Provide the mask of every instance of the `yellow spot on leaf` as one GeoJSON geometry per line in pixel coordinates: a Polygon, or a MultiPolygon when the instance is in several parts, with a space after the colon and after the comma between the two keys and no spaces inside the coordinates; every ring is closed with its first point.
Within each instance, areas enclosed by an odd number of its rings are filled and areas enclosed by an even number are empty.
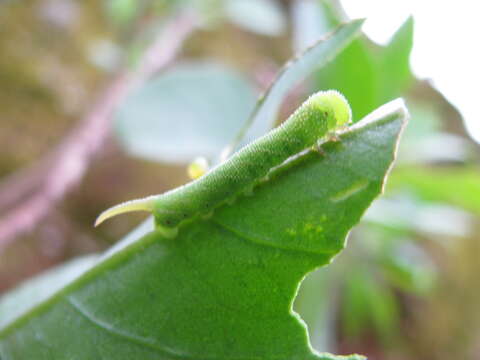
{"type": "Polygon", "coordinates": [[[296,230],[292,228],[288,228],[286,231],[288,235],[292,236],[296,236],[297,234],[296,230]]]}

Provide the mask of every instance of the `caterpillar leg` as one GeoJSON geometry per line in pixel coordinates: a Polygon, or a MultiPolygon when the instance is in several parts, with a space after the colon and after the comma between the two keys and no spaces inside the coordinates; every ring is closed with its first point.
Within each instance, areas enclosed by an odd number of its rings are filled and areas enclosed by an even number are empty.
{"type": "Polygon", "coordinates": [[[323,141],[322,143],[318,142],[313,146],[313,150],[317,152],[321,155],[325,157],[326,156],[326,152],[325,152],[322,147],[323,141]]]}
{"type": "Polygon", "coordinates": [[[155,222],[156,224],[155,230],[163,236],[168,239],[172,239],[176,237],[178,233],[178,227],[172,228],[168,228],[161,225],[157,222],[155,222]]]}
{"type": "Polygon", "coordinates": [[[341,140],[337,132],[335,131],[333,131],[329,133],[326,138],[326,141],[329,141],[340,142],[341,140]]]}
{"type": "Polygon", "coordinates": [[[327,134],[327,141],[329,141],[340,142],[341,140],[339,136],[339,134],[341,134],[347,130],[348,130],[348,125],[343,125],[339,126],[335,129],[327,134]]]}

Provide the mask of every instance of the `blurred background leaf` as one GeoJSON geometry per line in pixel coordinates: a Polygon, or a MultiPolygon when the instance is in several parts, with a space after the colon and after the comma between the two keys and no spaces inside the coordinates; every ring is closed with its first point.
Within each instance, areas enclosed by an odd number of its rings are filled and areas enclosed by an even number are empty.
{"type": "Polygon", "coordinates": [[[233,23],[247,30],[257,33],[261,35],[276,36],[283,34],[285,32],[287,21],[282,8],[279,3],[273,0],[227,0],[225,5],[227,18],[233,23]]]}
{"type": "Polygon", "coordinates": [[[199,155],[215,160],[222,148],[226,146],[240,129],[255,101],[255,90],[250,81],[240,74],[221,65],[212,63],[187,63],[173,67],[166,73],[151,80],[128,98],[120,108],[116,117],[116,130],[121,143],[130,154],[152,160],[187,164],[199,155]]]}

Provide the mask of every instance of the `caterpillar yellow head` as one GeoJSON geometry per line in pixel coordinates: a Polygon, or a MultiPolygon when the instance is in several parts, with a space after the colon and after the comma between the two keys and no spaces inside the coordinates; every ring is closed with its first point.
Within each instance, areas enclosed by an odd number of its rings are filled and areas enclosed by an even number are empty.
{"type": "Polygon", "coordinates": [[[320,91],[316,93],[309,98],[308,103],[312,106],[314,106],[320,109],[329,109],[329,129],[332,129],[344,126],[352,122],[352,114],[350,106],[347,100],[342,94],[335,90],[328,90],[326,91],[320,91]]]}

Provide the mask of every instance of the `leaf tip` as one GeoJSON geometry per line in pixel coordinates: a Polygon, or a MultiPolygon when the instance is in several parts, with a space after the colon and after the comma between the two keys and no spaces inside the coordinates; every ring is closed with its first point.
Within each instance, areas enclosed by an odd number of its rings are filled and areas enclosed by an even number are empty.
{"type": "Polygon", "coordinates": [[[393,100],[386,104],[385,105],[385,109],[383,110],[391,110],[392,113],[398,116],[406,121],[410,118],[410,114],[407,107],[404,99],[402,98],[398,98],[394,100],[393,100]]]}
{"type": "Polygon", "coordinates": [[[404,100],[403,98],[398,98],[381,106],[369,114],[360,121],[355,124],[349,128],[351,130],[365,126],[366,124],[370,124],[377,123],[385,121],[391,121],[391,119],[400,119],[404,126],[410,117],[410,115],[404,100]]]}
{"type": "Polygon", "coordinates": [[[359,27],[363,26],[364,22],[365,24],[366,18],[358,18],[350,21],[352,22],[350,23],[356,23],[359,27]]]}

